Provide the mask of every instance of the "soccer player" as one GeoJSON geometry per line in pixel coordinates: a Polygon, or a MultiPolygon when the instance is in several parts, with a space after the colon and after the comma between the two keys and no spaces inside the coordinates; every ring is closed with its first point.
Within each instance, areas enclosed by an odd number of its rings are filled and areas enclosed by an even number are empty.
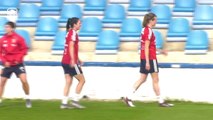
{"type": "Polygon", "coordinates": [[[5,30],[6,34],[0,39],[0,58],[2,62],[4,68],[2,70],[0,84],[0,102],[2,101],[2,97],[7,80],[11,77],[12,73],[15,73],[17,77],[21,79],[23,89],[26,95],[25,97],[26,101],[26,106],[27,108],[31,108],[31,101],[29,96],[30,92],[29,86],[26,75],[25,67],[23,63],[23,59],[24,57],[27,53],[28,48],[26,45],[24,38],[19,35],[15,32],[15,27],[16,27],[15,23],[11,22],[7,22],[5,25],[5,30]]]}
{"type": "Polygon", "coordinates": [[[62,66],[64,71],[66,82],[64,89],[64,97],[62,100],[61,109],[71,108],[71,106],[69,103],[68,105],[69,97],[69,93],[71,85],[72,85],[73,77],[77,79],[78,81],[78,82],[73,99],[72,98],[72,106],[76,107],[77,108],[85,108],[85,107],[79,104],[79,99],[81,98],[80,94],[84,85],[85,81],[85,79],[81,68],[82,62],[79,58],[78,53],[78,44],[79,40],[77,32],[80,28],[81,26],[81,22],[79,18],[74,17],[68,19],[66,27],[67,31],[65,46],[62,61],[62,66]]]}
{"type": "MultiPolygon", "coordinates": [[[[149,13],[144,16],[142,33],[141,34],[141,51],[140,60],[141,58],[140,67],[140,74],[141,72],[140,79],[137,81],[136,81],[133,87],[129,92],[127,96],[127,97],[124,98],[126,104],[130,107],[135,107],[135,106],[132,101],[132,96],[141,85],[142,84],[146,81],[148,75],[150,72],[153,82],[153,88],[156,95],[158,99],[159,105],[163,107],[169,107],[173,104],[170,104],[166,103],[162,97],[160,96],[160,92],[158,71],[158,65],[156,55],[156,43],[155,36],[152,30],[152,28],[156,25],[157,19],[156,15],[152,13],[149,13]]],[[[167,52],[164,50],[160,50],[159,49],[160,53],[167,55],[167,52]]]]}

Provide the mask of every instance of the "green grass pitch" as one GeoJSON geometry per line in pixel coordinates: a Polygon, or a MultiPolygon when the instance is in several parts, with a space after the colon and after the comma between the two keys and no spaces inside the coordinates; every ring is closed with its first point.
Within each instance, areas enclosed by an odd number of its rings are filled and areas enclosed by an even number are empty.
{"type": "Polygon", "coordinates": [[[15,100],[4,100],[3,104],[1,104],[0,109],[0,120],[213,120],[213,104],[198,103],[184,102],[172,102],[176,106],[169,108],[165,108],[159,107],[157,103],[150,102],[152,103],[135,102],[137,107],[133,108],[128,107],[121,101],[94,101],[84,100],[80,102],[88,108],[84,109],[63,109],[63,110],[59,108],[60,104],[60,101],[52,101],[32,100],[33,107],[29,109],[25,108],[25,101],[18,99],[15,100]]]}

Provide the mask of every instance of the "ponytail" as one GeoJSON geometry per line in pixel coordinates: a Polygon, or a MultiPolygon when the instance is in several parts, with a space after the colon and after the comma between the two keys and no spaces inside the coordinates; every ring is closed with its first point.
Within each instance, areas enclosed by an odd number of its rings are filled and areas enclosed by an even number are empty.
{"type": "Polygon", "coordinates": [[[68,33],[69,29],[74,27],[74,24],[77,24],[79,20],[79,18],[75,17],[71,18],[68,18],[66,26],[66,30],[68,33]]]}

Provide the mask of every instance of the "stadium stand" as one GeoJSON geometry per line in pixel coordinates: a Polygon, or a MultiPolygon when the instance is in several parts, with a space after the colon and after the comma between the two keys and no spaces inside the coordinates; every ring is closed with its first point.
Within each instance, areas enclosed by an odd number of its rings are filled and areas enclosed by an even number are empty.
{"type": "Polygon", "coordinates": [[[53,40],[57,31],[58,31],[58,21],[56,19],[49,17],[44,17],[46,18],[41,18],[38,23],[35,35],[35,40],[53,40]]]}
{"type": "Polygon", "coordinates": [[[63,0],[42,0],[42,4],[40,9],[41,13],[41,15],[59,15],[61,10],[61,6],[63,5],[63,0]]]}
{"type": "Polygon", "coordinates": [[[101,20],[95,17],[87,17],[89,18],[84,18],[82,22],[82,26],[80,31],[79,33],[79,37],[80,41],[96,41],[99,34],[102,30],[102,24],[101,20]]]}
{"type": "Polygon", "coordinates": [[[123,3],[128,4],[130,0],[109,0],[109,3],[112,4],[125,4],[123,3]]]}
{"type": "Polygon", "coordinates": [[[209,42],[207,33],[205,31],[199,30],[194,30],[190,32],[187,38],[185,49],[185,54],[206,54],[208,50],[209,46],[209,42]]]}
{"type": "Polygon", "coordinates": [[[119,37],[117,33],[111,30],[104,30],[106,31],[102,31],[99,36],[98,39],[96,46],[96,54],[117,54],[119,46],[119,37]]]}
{"type": "Polygon", "coordinates": [[[200,5],[198,6],[197,6],[194,13],[193,26],[194,29],[204,29],[213,28],[213,7],[209,5],[200,5]]]}
{"type": "Polygon", "coordinates": [[[126,16],[125,9],[122,5],[116,4],[112,4],[114,5],[108,5],[105,12],[104,17],[102,21],[103,23],[103,27],[120,27],[123,20],[123,18],[124,20],[126,16]]]}
{"type": "Polygon", "coordinates": [[[130,3],[128,7],[128,15],[131,16],[142,16],[144,15],[151,10],[151,6],[152,0],[130,0],[130,3]]]}
{"type": "Polygon", "coordinates": [[[203,5],[213,5],[213,1],[211,0],[197,0],[198,4],[203,5]]]}
{"type": "Polygon", "coordinates": [[[153,4],[174,4],[174,0],[153,0],[153,4]]]}
{"type": "Polygon", "coordinates": [[[76,3],[74,4],[79,3],[84,3],[86,1],[84,0],[64,0],[65,3],[76,3]]]}
{"type": "Polygon", "coordinates": [[[66,31],[58,31],[55,37],[54,42],[52,48],[52,54],[56,54],[55,55],[59,54],[63,54],[64,49],[64,45],[65,41],[66,31]]]}
{"type": "Polygon", "coordinates": [[[170,8],[166,5],[155,5],[157,6],[153,6],[151,9],[151,12],[155,13],[157,16],[157,21],[156,28],[168,28],[168,25],[170,21],[171,17],[171,12],[170,8]]]}
{"type": "Polygon", "coordinates": [[[99,15],[103,15],[104,13],[105,8],[107,4],[107,0],[85,0],[85,2],[84,13],[83,11],[84,15],[92,15],[96,16],[99,15]]]}
{"type": "Polygon", "coordinates": [[[142,25],[140,20],[135,18],[128,18],[126,19],[122,22],[120,34],[119,33],[120,37],[120,41],[127,41],[131,42],[136,41],[134,42],[139,42],[141,33],[142,25]]]}
{"type": "Polygon", "coordinates": [[[0,0],[0,10],[2,10],[6,11],[10,8],[18,8],[19,4],[20,4],[20,0],[0,0]]]}
{"type": "Polygon", "coordinates": [[[174,18],[174,20],[173,18],[169,24],[169,26],[167,36],[167,41],[171,42],[171,41],[173,42],[186,41],[187,36],[190,31],[190,25],[188,20],[184,18],[174,18]]]}
{"type": "Polygon", "coordinates": [[[8,22],[7,18],[5,17],[0,17],[0,36],[1,36],[5,33],[4,30],[4,26],[6,22],[8,22]]]}
{"type": "Polygon", "coordinates": [[[17,22],[17,26],[26,26],[24,27],[36,26],[40,16],[40,11],[38,6],[34,4],[22,4],[21,3],[20,8],[18,19],[17,22]]]}
{"type": "Polygon", "coordinates": [[[18,34],[24,38],[27,45],[30,50],[31,47],[31,40],[29,32],[25,30],[17,29],[16,32],[18,34]]]}
{"type": "Polygon", "coordinates": [[[68,18],[76,17],[81,18],[82,16],[82,11],[80,6],[78,5],[73,4],[69,5],[64,5],[62,8],[61,15],[60,16],[59,23],[60,27],[65,27],[66,23],[68,18]],[[70,12],[67,12],[68,11],[70,12]]]}
{"type": "Polygon", "coordinates": [[[187,0],[187,2],[184,0],[175,0],[173,11],[173,16],[182,16],[180,17],[187,16],[192,16],[196,6],[196,0],[187,0]]]}
{"type": "Polygon", "coordinates": [[[41,3],[43,1],[41,0],[21,0],[22,3],[41,3]]]}
{"type": "Polygon", "coordinates": [[[156,38],[156,48],[159,49],[163,49],[163,41],[164,43],[162,35],[159,31],[155,30],[153,31],[156,38]]]}

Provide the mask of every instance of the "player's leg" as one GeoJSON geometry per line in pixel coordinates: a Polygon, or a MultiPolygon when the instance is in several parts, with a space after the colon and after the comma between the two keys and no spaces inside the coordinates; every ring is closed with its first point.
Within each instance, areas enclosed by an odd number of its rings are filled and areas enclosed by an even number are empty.
{"type": "Polygon", "coordinates": [[[65,81],[64,94],[62,95],[64,95],[62,100],[61,109],[64,109],[71,108],[71,105],[70,107],[68,103],[69,99],[69,96],[70,88],[72,84],[72,80],[73,78],[74,77],[70,76],[70,74],[65,74],[65,81]]]}
{"type": "Polygon", "coordinates": [[[2,102],[2,98],[4,91],[5,85],[8,79],[9,78],[3,77],[1,77],[0,84],[0,104],[2,102]]]}
{"type": "Polygon", "coordinates": [[[1,71],[0,87],[0,104],[2,102],[2,98],[4,91],[7,80],[9,79],[12,73],[11,67],[7,68],[3,68],[1,71]]]}

